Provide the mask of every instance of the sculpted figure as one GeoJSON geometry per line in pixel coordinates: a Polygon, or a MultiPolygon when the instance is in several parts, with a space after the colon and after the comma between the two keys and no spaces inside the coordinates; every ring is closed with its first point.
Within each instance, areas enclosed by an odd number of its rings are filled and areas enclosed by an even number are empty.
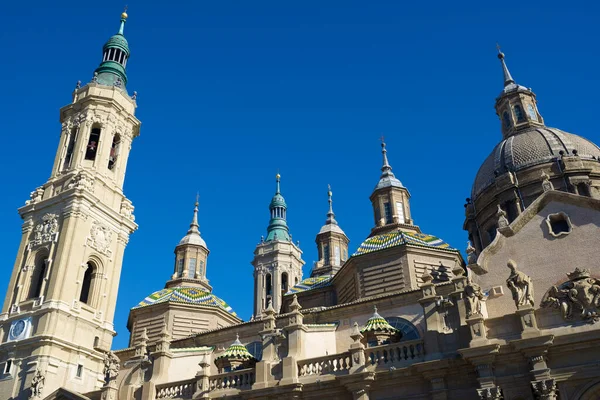
{"type": "Polygon", "coordinates": [[[482,302],[486,299],[479,285],[471,281],[470,281],[465,288],[465,302],[467,317],[468,318],[475,315],[482,315],[482,302]]]}
{"type": "Polygon", "coordinates": [[[120,361],[118,357],[111,351],[110,351],[104,355],[104,369],[105,383],[108,384],[116,378],[118,374],[120,367],[120,361]]]}
{"type": "Polygon", "coordinates": [[[466,251],[467,255],[467,260],[469,265],[478,263],[477,262],[477,258],[476,249],[472,246],[471,241],[467,241],[467,247],[466,251]]]}
{"type": "Polygon", "coordinates": [[[34,375],[31,382],[31,388],[30,399],[36,398],[37,397],[41,397],[44,386],[45,381],[45,377],[42,373],[42,371],[38,368],[34,374],[34,375]]]}
{"type": "Polygon", "coordinates": [[[517,270],[517,263],[510,259],[507,264],[511,271],[511,273],[506,282],[507,286],[511,291],[517,308],[524,306],[534,306],[534,299],[533,284],[531,278],[523,272],[517,270]]]}

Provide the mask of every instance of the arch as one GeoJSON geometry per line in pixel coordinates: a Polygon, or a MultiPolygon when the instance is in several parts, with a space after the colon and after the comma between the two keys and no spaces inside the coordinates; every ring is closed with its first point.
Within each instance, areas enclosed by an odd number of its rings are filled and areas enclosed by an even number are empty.
{"type": "Polygon", "coordinates": [[[289,280],[287,272],[283,272],[281,276],[281,289],[282,293],[287,293],[287,292],[289,288],[289,280]]]}
{"type": "Polygon", "coordinates": [[[505,129],[510,128],[511,124],[511,122],[509,114],[506,110],[503,114],[503,122],[505,129]]]}
{"type": "Polygon", "coordinates": [[[85,156],[85,160],[89,160],[94,161],[96,157],[98,150],[101,134],[101,129],[99,125],[95,123],[91,129],[86,148],[85,156]]]}
{"type": "Polygon", "coordinates": [[[31,299],[38,298],[42,295],[42,289],[47,269],[48,259],[48,254],[45,249],[38,252],[35,256],[33,270],[31,277],[30,285],[28,294],[27,299],[31,299]]]}
{"type": "Polygon", "coordinates": [[[267,274],[265,277],[265,295],[266,293],[265,300],[265,308],[269,307],[268,306],[269,299],[273,298],[272,297],[272,278],[271,274],[267,274]]]}
{"type": "Polygon", "coordinates": [[[572,399],[579,400],[595,400],[600,398],[600,380],[596,380],[586,385],[578,392],[576,394],[572,399]]]}
{"type": "Polygon", "coordinates": [[[515,105],[514,108],[514,112],[517,122],[517,123],[525,121],[525,117],[524,116],[523,111],[520,105],[515,105]]]}
{"type": "Polygon", "coordinates": [[[117,132],[113,137],[108,163],[108,169],[111,170],[115,167],[118,157],[120,150],[121,141],[121,137],[117,132]]]}
{"type": "Polygon", "coordinates": [[[391,326],[401,331],[402,333],[401,341],[416,340],[420,338],[420,334],[418,330],[412,323],[405,319],[401,317],[389,317],[385,318],[391,326]]]}
{"type": "Polygon", "coordinates": [[[74,153],[74,149],[78,131],[78,127],[73,127],[69,133],[69,135],[67,141],[67,148],[63,164],[63,170],[69,168],[71,164],[72,158],[74,153]]]}
{"type": "Polygon", "coordinates": [[[85,265],[87,266],[84,275],[82,282],[80,295],[79,297],[79,301],[86,304],[91,305],[92,300],[91,296],[93,287],[95,283],[95,277],[97,273],[97,266],[91,260],[85,265]]]}

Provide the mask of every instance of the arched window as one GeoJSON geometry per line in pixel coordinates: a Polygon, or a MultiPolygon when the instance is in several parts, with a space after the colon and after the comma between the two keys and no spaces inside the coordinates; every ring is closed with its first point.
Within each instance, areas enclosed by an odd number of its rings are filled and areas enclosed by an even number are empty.
{"type": "Polygon", "coordinates": [[[288,289],[289,289],[288,284],[288,274],[285,272],[283,272],[281,277],[282,287],[282,293],[287,293],[288,289]]]}
{"type": "Polygon", "coordinates": [[[324,265],[329,265],[330,263],[330,248],[328,244],[324,244],[323,247],[323,257],[324,265]]]}
{"type": "Polygon", "coordinates": [[[194,258],[188,260],[188,275],[187,273],[188,278],[194,278],[196,273],[196,264],[197,260],[194,258]]]}
{"type": "Polygon", "coordinates": [[[401,331],[402,333],[401,341],[416,340],[420,338],[420,335],[418,330],[412,323],[405,319],[400,317],[389,317],[385,320],[393,327],[401,331]]]}
{"type": "Polygon", "coordinates": [[[506,129],[510,128],[511,124],[511,122],[509,114],[506,110],[503,114],[503,120],[504,126],[506,129]]]}
{"type": "Polygon", "coordinates": [[[270,274],[267,274],[265,280],[266,297],[265,298],[265,308],[269,307],[268,306],[269,301],[272,297],[272,278],[270,274]]]}
{"type": "Polygon", "coordinates": [[[518,123],[525,121],[524,115],[522,110],[520,106],[519,105],[515,105],[514,107],[514,111],[516,119],[518,123]]]}
{"type": "Polygon", "coordinates": [[[69,134],[68,142],[67,145],[67,149],[63,165],[63,169],[66,169],[70,167],[74,150],[75,143],[77,134],[77,128],[73,128],[69,134]]]}
{"type": "Polygon", "coordinates": [[[183,277],[184,259],[185,258],[181,258],[177,260],[177,277],[183,277]]]}
{"type": "Polygon", "coordinates": [[[527,110],[528,114],[531,119],[532,120],[537,122],[538,120],[537,114],[532,104],[528,104],[527,106],[527,110]]]}
{"type": "Polygon", "coordinates": [[[98,149],[99,142],[100,140],[101,130],[98,126],[91,129],[91,130],[88,142],[86,149],[85,160],[95,160],[98,149]]]}
{"type": "Polygon", "coordinates": [[[90,297],[94,275],[96,271],[96,267],[92,262],[88,262],[86,270],[83,278],[79,300],[81,302],[90,305],[91,303],[91,299],[90,297]]]}
{"type": "Polygon", "coordinates": [[[112,141],[110,153],[108,163],[108,170],[112,170],[116,164],[120,149],[120,145],[121,139],[119,134],[115,134],[112,141]]]}
{"type": "Polygon", "coordinates": [[[577,184],[577,190],[579,195],[583,196],[590,197],[590,194],[588,186],[586,183],[580,182],[582,183],[577,184]]]}
{"type": "Polygon", "coordinates": [[[255,341],[250,343],[245,346],[249,353],[258,361],[262,360],[263,343],[259,341],[255,341]]]}
{"type": "Polygon", "coordinates": [[[47,267],[48,257],[46,253],[39,253],[36,257],[32,275],[31,278],[31,283],[28,295],[28,299],[39,298],[42,293],[42,287],[43,285],[47,267]]]}

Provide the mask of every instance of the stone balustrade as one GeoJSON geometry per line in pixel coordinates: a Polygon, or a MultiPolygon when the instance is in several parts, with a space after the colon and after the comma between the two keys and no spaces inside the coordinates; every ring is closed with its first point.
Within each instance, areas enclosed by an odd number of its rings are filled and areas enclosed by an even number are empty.
{"type": "Polygon", "coordinates": [[[225,389],[250,389],[255,380],[255,368],[248,368],[246,369],[238,370],[219,374],[209,377],[209,390],[211,391],[225,389]]]}
{"type": "Polygon", "coordinates": [[[347,373],[352,365],[351,357],[349,352],[345,352],[345,353],[323,356],[315,358],[300,360],[298,363],[298,374],[300,377],[312,375],[338,374],[347,373]]]}
{"type": "Polygon", "coordinates": [[[424,361],[424,346],[422,338],[417,340],[405,341],[382,346],[372,347],[365,349],[366,360],[367,366],[377,368],[403,367],[408,365],[424,361]]]}
{"type": "Polygon", "coordinates": [[[165,384],[161,384],[156,386],[156,399],[191,399],[194,393],[195,387],[195,379],[191,379],[193,380],[189,380],[165,384]]]}

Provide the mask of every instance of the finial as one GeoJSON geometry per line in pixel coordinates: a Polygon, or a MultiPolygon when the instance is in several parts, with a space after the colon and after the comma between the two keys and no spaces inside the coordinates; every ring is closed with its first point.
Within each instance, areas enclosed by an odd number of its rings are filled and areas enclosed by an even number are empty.
{"type": "Polygon", "coordinates": [[[332,208],[332,194],[331,185],[328,184],[328,196],[329,210],[327,216],[326,224],[337,224],[337,222],[335,219],[335,215],[332,208]]]}
{"type": "Polygon", "coordinates": [[[78,80],[75,88],[76,90],[81,88],[81,80],[78,80]]]}
{"type": "Polygon", "coordinates": [[[276,194],[280,194],[280,180],[281,176],[278,171],[278,173],[276,175],[276,194]]]}
{"type": "Polygon", "coordinates": [[[383,165],[381,169],[382,171],[382,176],[393,174],[391,172],[392,168],[388,161],[387,155],[386,144],[384,140],[384,136],[381,136],[380,140],[381,140],[382,153],[383,161],[383,165]]]}
{"type": "Polygon", "coordinates": [[[200,234],[199,229],[198,219],[199,201],[199,193],[197,193],[194,209],[194,212],[192,221],[190,224],[190,229],[188,230],[188,234],[195,233],[200,234]]]}
{"type": "Polygon", "coordinates": [[[127,11],[128,7],[126,6],[125,5],[123,13],[121,15],[121,22],[118,34],[123,35],[124,31],[124,26],[126,21],[128,17],[127,11]]]}
{"type": "Polygon", "coordinates": [[[136,100],[137,99],[137,95],[138,95],[137,91],[134,91],[132,97],[131,96],[132,100],[136,100]]]}
{"type": "Polygon", "coordinates": [[[502,52],[498,43],[497,42],[498,57],[501,62],[503,70],[504,76],[504,85],[505,87],[509,85],[510,84],[514,84],[515,82],[512,77],[509,71],[505,61],[505,56],[502,52]]]}

